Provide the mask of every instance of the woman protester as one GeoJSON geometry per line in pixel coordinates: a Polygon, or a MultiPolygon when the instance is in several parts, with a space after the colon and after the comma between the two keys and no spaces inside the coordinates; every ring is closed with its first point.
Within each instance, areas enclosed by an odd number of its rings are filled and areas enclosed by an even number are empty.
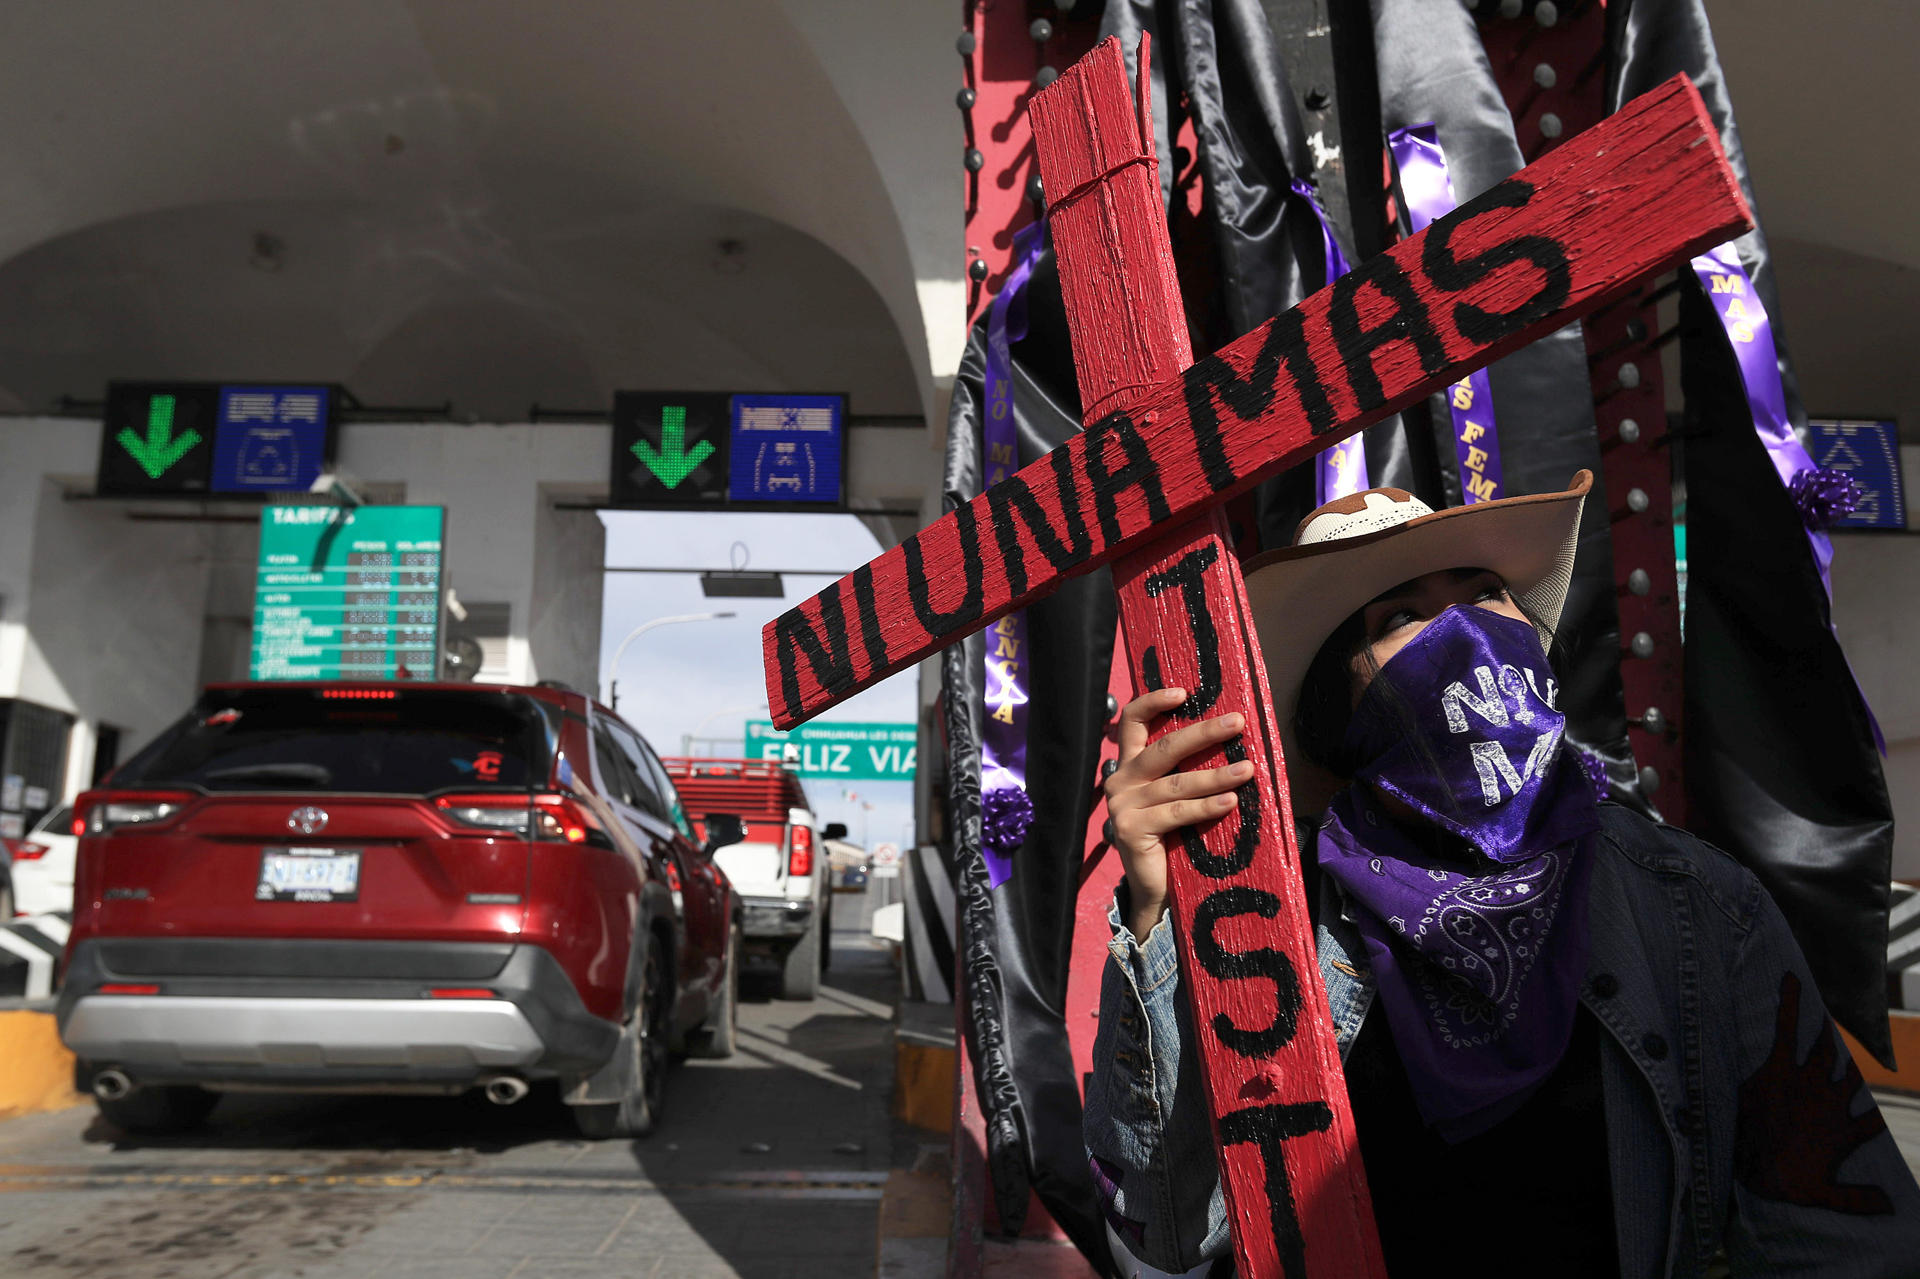
{"type": "MultiPolygon", "coordinates": [[[[1920,1191],[1827,1013],[1797,944],[1759,881],[1721,851],[1596,795],[1596,779],[1564,735],[1548,650],[1567,593],[1588,473],[1563,493],[1490,501],[1436,513],[1403,491],[1382,488],[1332,501],[1303,521],[1293,546],[1250,561],[1246,571],[1281,730],[1318,953],[1387,1267],[1396,1276],[1470,1267],[1485,1275],[1920,1274],[1920,1191]]],[[[1149,726],[1186,698],[1170,687],[1135,699],[1121,715],[1119,765],[1105,783],[1112,841],[1123,861],[1084,1123],[1087,1147],[1122,1275],[1224,1274],[1232,1267],[1228,1228],[1167,907],[1167,858],[1181,828],[1231,814],[1252,763],[1178,773],[1178,764],[1242,730],[1234,714],[1188,724],[1149,744],[1149,726]]]]}

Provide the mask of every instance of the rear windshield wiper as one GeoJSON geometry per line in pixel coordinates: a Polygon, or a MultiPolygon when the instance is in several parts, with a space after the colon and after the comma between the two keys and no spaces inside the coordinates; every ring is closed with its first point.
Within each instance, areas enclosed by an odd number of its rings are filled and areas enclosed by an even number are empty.
{"type": "Polygon", "coordinates": [[[256,781],[263,782],[283,782],[322,786],[328,785],[333,780],[331,770],[322,765],[298,762],[281,762],[246,765],[214,770],[204,774],[203,778],[207,783],[256,781]]]}

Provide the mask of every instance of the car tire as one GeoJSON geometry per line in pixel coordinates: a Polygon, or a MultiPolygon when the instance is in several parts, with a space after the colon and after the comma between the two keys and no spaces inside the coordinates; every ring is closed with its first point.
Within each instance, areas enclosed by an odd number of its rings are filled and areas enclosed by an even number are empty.
{"type": "Polygon", "coordinates": [[[812,1000],[817,997],[822,971],[822,916],[816,916],[805,933],[799,938],[785,956],[780,995],[783,999],[801,1001],[812,1000]]]}
{"type": "Polygon", "coordinates": [[[738,1041],[738,957],[742,943],[740,929],[736,923],[730,930],[720,994],[711,1008],[705,1025],[695,1038],[693,1055],[708,1059],[727,1059],[736,1053],[738,1041]]]}
{"type": "Polygon", "coordinates": [[[0,873],[0,925],[12,920],[15,910],[15,898],[10,879],[4,873],[0,873]]]}
{"type": "Polygon", "coordinates": [[[109,1123],[129,1133],[148,1135],[176,1133],[196,1128],[204,1121],[219,1099],[217,1094],[192,1086],[148,1086],[135,1089],[122,1097],[110,1100],[96,1097],[96,1104],[100,1113],[109,1123]]]}
{"type": "Polygon", "coordinates": [[[592,1140],[645,1137],[656,1129],[664,1108],[664,1084],[669,1062],[668,1029],[671,996],[667,955],[658,939],[650,949],[643,977],[642,997],[630,1026],[624,1029],[617,1051],[633,1053],[632,1085],[626,1097],[617,1103],[581,1104],[573,1106],[575,1123],[582,1136],[592,1140]]]}

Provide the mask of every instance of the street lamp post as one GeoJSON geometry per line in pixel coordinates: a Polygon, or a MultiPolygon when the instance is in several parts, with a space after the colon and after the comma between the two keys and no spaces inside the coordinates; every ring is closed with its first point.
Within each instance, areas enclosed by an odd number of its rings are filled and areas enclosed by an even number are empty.
{"type": "Polygon", "coordinates": [[[692,743],[699,739],[707,726],[717,719],[747,711],[767,709],[768,703],[764,701],[754,703],[738,705],[713,712],[700,722],[692,733],[683,735],[683,755],[693,756],[692,743]]]}
{"type": "Polygon", "coordinates": [[[666,625],[733,618],[736,614],[732,611],[713,611],[669,616],[652,619],[634,628],[621,642],[608,669],[607,679],[610,708],[617,710],[618,702],[618,674],[621,661],[629,645],[643,634],[652,629],[666,625]]]}

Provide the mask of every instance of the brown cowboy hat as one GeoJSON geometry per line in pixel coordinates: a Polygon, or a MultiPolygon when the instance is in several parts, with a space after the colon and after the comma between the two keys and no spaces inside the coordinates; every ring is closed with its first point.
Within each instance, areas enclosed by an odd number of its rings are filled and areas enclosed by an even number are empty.
{"type": "Polygon", "coordinates": [[[1409,493],[1395,488],[1374,489],[1341,497],[1316,509],[1301,522],[1293,546],[1257,555],[1244,566],[1245,582],[1268,674],[1296,811],[1317,812],[1343,782],[1301,753],[1292,726],[1301,685],[1316,652],[1345,619],[1388,589],[1430,572],[1459,567],[1483,568],[1497,573],[1539,629],[1543,647],[1550,647],[1570,583],[1583,504],[1592,484],[1592,473],[1581,469],[1564,492],[1518,496],[1436,511],[1409,493]]]}

